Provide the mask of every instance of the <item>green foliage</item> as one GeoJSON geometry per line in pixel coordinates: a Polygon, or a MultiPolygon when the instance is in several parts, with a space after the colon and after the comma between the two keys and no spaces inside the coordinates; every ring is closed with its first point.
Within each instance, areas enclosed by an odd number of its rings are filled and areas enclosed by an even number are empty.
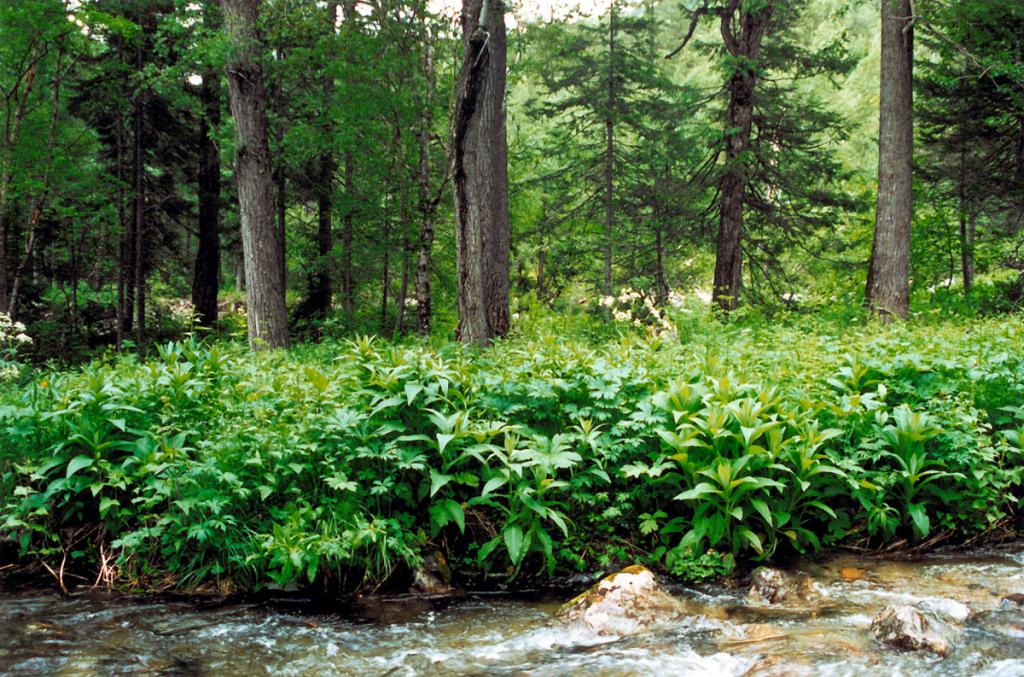
{"type": "Polygon", "coordinates": [[[218,580],[246,587],[327,582],[346,587],[377,585],[419,561],[425,540],[444,548],[465,578],[492,572],[514,576],[603,569],[637,558],[691,581],[723,574],[745,559],[764,559],[783,551],[809,552],[848,539],[879,545],[900,538],[923,540],[945,530],[966,536],[992,528],[1011,514],[1021,487],[1024,384],[1020,326],[1014,321],[839,330],[812,324],[738,326],[707,321],[684,343],[625,334],[598,349],[571,337],[532,334],[481,351],[452,345],[398,344],[367,338],[252,356],[237,344],[186,341],[164,345],[149,362],[110,355],[75,370],[37,375],[27,388],[9,385],[0,404],[0,487],[5,497],[0,537],[17,542],[25,555],[53,561],[115,562],[123,581],[172,576],[184,587],[218,580]]]}

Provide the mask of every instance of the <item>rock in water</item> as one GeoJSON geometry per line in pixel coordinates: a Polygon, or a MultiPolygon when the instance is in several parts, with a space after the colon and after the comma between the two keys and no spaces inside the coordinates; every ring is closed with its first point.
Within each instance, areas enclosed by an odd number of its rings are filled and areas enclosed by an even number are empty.
{"type": "Polygon", "coordinates": [[[588,590],[562,606],[557,615],[559,621],[591,630],[602,635],[625,636],[645,631],[657,625],[671,621],[685,614],[684,605],[667,591],[652,571],[642,566],[634,565],[606,577],[588,590]]]}
{"type": "Polygon", "coordinates": [[[1020,608],[1024,608],[1024,594],[1013,593],[1002,597],[1000,601],[1002,606],[1006,608],[1012,608],[1016,607],[1020,608]]]}
{"type": "Polygon", "coordinates": [[[933,631],[926,616],[914,607],[906,605],[884,607],[872,621],[871,630],[876,639],[895,648],[913,651],[929,651],[943,657],[947,655],[950,649],[949,640],[933,631]]]}
{"type": "Polygon", "coordinates": [[[426,552],[420,565],[413,572],[412,592],[427,594],[446,594],[452,592],[451,581],[451,571],[444,555],[440,550],[434,549],[426,552]]]}
{"type": "Polygon", "coordinates": [[[751,587],[747,596],[748,602],[755,604],[800,604],[813,602],[817,596],[813,586],[813,581],[809,578],[798,579],[778,569],[767,567],[758,567],[751,575],[751,587]]]}

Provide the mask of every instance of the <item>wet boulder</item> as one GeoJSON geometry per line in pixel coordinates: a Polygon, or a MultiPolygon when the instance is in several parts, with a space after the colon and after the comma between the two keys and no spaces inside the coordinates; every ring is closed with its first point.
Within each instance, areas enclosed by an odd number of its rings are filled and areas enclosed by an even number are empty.
{"type": "Polygon", "coordinates": [[[747,602],[754,604],[804,604],[814,601],[817,597],[812,580],[808,577],[796,577],[781,570],[768,567],[758,567],[751,575],[751,586],[747,596],[747,602]]]}
{"type": "Polygon", "coordinates": [[[426,594],[446,594],[452,592],[451,581],[451,570],[443,553],[435,548],[424,552],[421,564],[414,569],[411,591],[415,593],[426,594]]]}
{"type": "Polygon", "coordinates": [[[932,628],[927,617],[917,608],[906,605],[884,607],[874,618],[871,625],[871,632],[877,640],[894,648],[911,651],[928,651],[944,657],[950,650],[950,642],[932,628]]]}
{"type": "Polygon", "coordinates": [[[684,605],[667,591],[652,571],[636,564],[604,578],[588,590],[562,606],[557,615],[557,620],[566,625],[584,628],[601,635],[620,636],[633,635],[676,619],[686,614],[684,605]]]}
{"type": "Polygon", "coordinates": [[[1007,608],[1024,608],[1024,594],[1013,593],[1002,597],[1000,601],[1002,607],[1007,608]]]}

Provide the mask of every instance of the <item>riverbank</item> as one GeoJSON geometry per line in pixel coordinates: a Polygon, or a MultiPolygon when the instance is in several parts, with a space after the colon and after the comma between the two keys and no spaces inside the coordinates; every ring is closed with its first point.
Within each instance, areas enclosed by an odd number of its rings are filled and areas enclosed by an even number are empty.
{"type": "Polygon", "coordinates": [[[806,596],[771,605],[750,598],[746,591],[710,585],[669,587],[686,609],[685,618],[632,637],[601,636],[557,625],[554,612],[579,589],[529,594],[465,594],[455,597],[385,596],[326,603],[318,596],[254,600],[134,597],[97,591],[62,597],[44,591],[0,592],[0,672],[17,675],[62,672],[175,672],[181,674],[389,674],[396,675],[488,673],[625,675],[656,671],[682,675],[768,677],[772,675],[942,675],[1000,677],[1024,672],[1024,611],[1006,596],[1024,591],[1024,543],[964,553],[935,552],[911,562],[843,554],[800,561],[786,570],[806,596]],[[922,610],[952,643],[948,656],[892,650],[873,638],[869,624],[880,607],[906,603],[922,610]]]}
{"type": "Polygon", "coordinates": [[[17,543],[20,557],[120,587],[241,590],[304,587],[336,591],[406,590],[424,568],[435,582],[545,578],[611,570],[638,561],[685,583],[728,575],[740,563],[787,559],[844,544],[870,548],[961,541],[1019,523],[1024,415],[1024,329],[1012,317],[961,324],[953,321],[893,326],[820,326],[798,318],[791,323],[693,325],[677,341],[631,333],[559,336],[541,327],[483,351],[458,346],[362,339],[255,355],[232,343],[175,342],[141,365],[132,357],[110,355],[77,369],[34,372],[0,394],[0,480],[4,497],[0,538],[17,543]]]}

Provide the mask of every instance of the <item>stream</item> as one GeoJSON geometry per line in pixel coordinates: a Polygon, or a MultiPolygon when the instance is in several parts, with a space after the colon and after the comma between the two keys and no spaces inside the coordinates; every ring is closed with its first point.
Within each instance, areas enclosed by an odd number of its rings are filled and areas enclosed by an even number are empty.
{"type": "Polygon", "coordinates": [[[551,618],[559,605],[573,594],[474,594],[445,598],[400,597],[364,598],[334,609],[302,599],[243,603],[201,599],[160,601],[91,590],[62,597],[50,591],[7,591],[0,580],[0,675],[174,674],[179,675],[566,675],[677,675],[775,677],[794,675],[932,675],[1004,677],[1024,675],[1024,607],[1005,596],[1024,593],[1024,543],[965,554],[932,554],[909,562],[841,554],[791,567],[815,593],[815,603],[780,606],[748,602],[745,590],[672,588],[690,612],[684,620],[663,629],[627,638],[603,637],[554,625],[551,618]],[[928,613],[954,647],[946,658],[892,650],[873,639],[869,627],[874,614],[888,604],[911,604],[928,613]]]}

